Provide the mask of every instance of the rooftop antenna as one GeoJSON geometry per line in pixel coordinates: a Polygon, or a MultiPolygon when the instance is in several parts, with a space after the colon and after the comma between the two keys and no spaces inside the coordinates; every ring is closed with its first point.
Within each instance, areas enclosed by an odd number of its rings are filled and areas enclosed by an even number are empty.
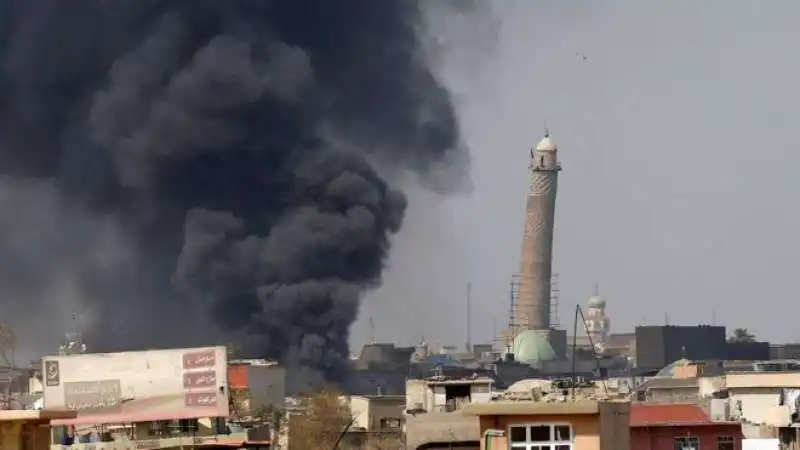
{"type": "Polygon", "coordinates": [[[670,324],[669,319],[669,315],[668,311],[665,311],[664,316],[664,324],[667,326],[671,325],[670,324]]]}
{"type": "Polygon", "coordinates": [[[544,133],[544,137],[549,137],[550,135],[549,129],[547,125],[547,121],[545,118],[543,122],[544,133]]]}
{"type": "Polygon", "coordinates": [[[370,337],[370,343],[374,345],[374,344],[378,343],[376,342],[375,333],[375,327],[373,317],[369,317],[370,337]]]}
{"type": "Polygon", "coordinates": [[[471,337],[471,283],[467,283],[466,288],[466,352],[472,352],[471,337]]]}

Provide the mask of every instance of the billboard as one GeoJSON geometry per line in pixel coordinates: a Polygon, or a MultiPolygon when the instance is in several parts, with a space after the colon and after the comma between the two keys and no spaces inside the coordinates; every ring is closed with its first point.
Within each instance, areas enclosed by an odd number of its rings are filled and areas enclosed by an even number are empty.
{"type": "Polygon", "coordinates": [[[213,347],[155,350],[113,353],[54,356],[43,357],[44,391],[44,408],[49,409],[69,409],[78,411],[77,419],[56,422],[60,424],[89,423],[93,424],[141,422],[146,421],[228,416],[229,410],[227,380],[227,354],[225,346],[213,347]]]}

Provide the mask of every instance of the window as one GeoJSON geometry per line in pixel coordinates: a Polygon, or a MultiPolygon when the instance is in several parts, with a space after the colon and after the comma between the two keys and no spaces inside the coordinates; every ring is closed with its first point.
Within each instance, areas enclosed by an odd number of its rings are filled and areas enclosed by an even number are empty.
{"type": "Polygon", "coordinates": [[[510,426],[508,435],[511,449],[528,450],[573,450],[573,436],[571,426],[567,424],[532,424],[526,425],[510,426]]]}
{"type": "Polygon", "coordinates": [[[398,429],[402,428],[401,419],[397,418],[380,418],[380,429],[398,429]]]}
{"type": "Polygon", "coordinates": [[[735,438],[731,436],[719,436],[717,439],[717,450],[735,450],[735,438]]]}
{"type": "Polygon", "coordinates": [[[676,437],[674,440],[674,450],[699,450],[699,437],[676,437]]]}
{"type": "Polygon", "coordinates": [[[197,431],[198,427],[198,419],[179,419],[177,425],[177,431],[180,433],[193,433],[197,431]]]}
{"type": "Polygon", "coordinates": [[[160,437],[168,435],[168,429],[169,421],[153,421],[148,423],[148,435],[152,437],[160,437]]]}

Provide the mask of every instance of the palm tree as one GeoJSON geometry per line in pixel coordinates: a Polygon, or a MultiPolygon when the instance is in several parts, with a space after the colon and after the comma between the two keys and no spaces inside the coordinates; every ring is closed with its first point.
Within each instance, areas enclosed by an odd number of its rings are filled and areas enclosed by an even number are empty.
{"type": "Polygon", "coordinates": [[[751,334],[746,328],[737,328],[733,330],[732,335],[728,339],[729,342],[756,342],[755,335],[751,334]]]}

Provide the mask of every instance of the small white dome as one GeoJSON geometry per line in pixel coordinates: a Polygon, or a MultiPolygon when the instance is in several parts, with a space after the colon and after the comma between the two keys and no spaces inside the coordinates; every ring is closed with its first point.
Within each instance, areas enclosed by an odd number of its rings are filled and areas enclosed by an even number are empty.
{"type": "Polygon", "coordinates": [[[598,295],[594,295],[589,299],[587,304],[589,308],[603,308],[606,306],[606,302],[603,298],[598,295]]]}
{"type": "Polygon", "coordinates": [[[536,151],[546,151],[550,152],[558,150],[557,146],[549,134],[546,134],[538,143],[535,148],[536,151]]]}

